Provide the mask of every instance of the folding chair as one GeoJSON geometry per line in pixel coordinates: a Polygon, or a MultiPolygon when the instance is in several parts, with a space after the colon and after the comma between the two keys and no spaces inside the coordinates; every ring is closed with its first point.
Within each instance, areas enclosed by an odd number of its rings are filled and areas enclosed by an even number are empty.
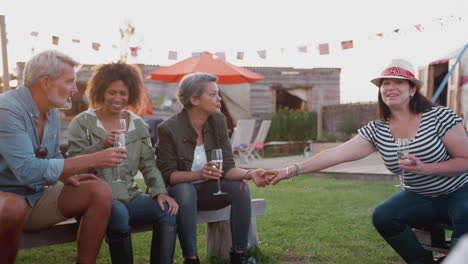
{"type": "Polygon", "coordinates": [[[238,120],[231,139],[232,149],[234,154],[239,156],[240,161],[244,161],[246,164],[250,160],[248,159],[249,153],[248,151],[254,131],[255,123],[255,119],[250,120],[238,120]]]}
{"type": "Polygon", "coordinates": [[[258,131],[255,139],[252,144],[249,145],[248,153],[248,157],[254,159],[258,159],[263,158],[264,154],[264,142],[266,138],[271,124],[271,120],[263,120],[258,131]],[[260,150],[262,154],[260,156],[260,150]]]}

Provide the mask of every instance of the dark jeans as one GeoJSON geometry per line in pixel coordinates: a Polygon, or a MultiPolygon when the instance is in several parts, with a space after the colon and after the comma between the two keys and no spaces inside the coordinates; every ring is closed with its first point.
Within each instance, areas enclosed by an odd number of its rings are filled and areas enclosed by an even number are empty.
{"type": "Polygon", "coordinates": [[[199,184],[184,183],[176,184],[168,189],[171,196],[175,198],[179,205],[179,211],[177,217],[178,234],[180,243],[184,257],[193,256],[197,256],[196,226],[197,210],[216,210],[231,205],[230,221],[232,238],[232,250],[246,250],[248,246],[248,232],[250,227],[251,213],[251,205],[250,192],[247,184],[242,181],[221,180],[221,188],[227,195],[214,196],[213,193],[217,192],[217,181],[210,180],[199,184]]]}
{"type": "Polygon", "coordinates": [[[373,224],[377,230],[384,238],[388,238],[396,236],[403,232],[408,226],[413,227],[428,225],[436,223],[444,223],[451,224],[454,229],[451,239],[457,239],[468,232],[468,185],[454,192],[449,194],[436,197],[428,197],[417,194],[413,192],[404,190],[397,193],[381,203],[375,208],[372,217],[373,224]]]}
{"type": "Polygon", "coordinates": [[[121,231],[129,229],[129,225],[138,224],[152,224],[161,223],[176,224],[176,216],[171,216],[167,213],[168,207],[166,203],[164,211],[160,208],[156,200],[155,200],[146,194],[139,194],[129,202],[128,207],[118,200],[113,200],[110,219],[109,218],[108,231],[121,231]]]}

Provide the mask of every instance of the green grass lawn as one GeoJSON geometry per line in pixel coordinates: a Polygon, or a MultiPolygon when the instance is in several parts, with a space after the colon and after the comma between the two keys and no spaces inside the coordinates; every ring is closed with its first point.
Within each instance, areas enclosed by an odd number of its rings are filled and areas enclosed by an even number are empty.
{"type": "MultiPolygon", "coordinates": [[[[399,257],[384,241],[374,229],[371,223],[371,214],[373,209],[378,203],[398,190],[393,183],[352,181],[303,176],[296,178],[292,181],[284,181],[274,186],[259,189],[250,184],[253,198],[265,198],[267,202],[267,215],[257,217],[257,226],[261,247],[259,251],[253,252],[257,257],[257,263],[334,263],[338,264],[351,263],[375,264],[382,263],[403,263],[399,257]]],[[[37,263],[73,263],[76,255],[76,243],[67,244],[20,251],[16,263],[32,264],[37,263]]],[[[138,264],[148,263],[151,232],[133,234],[134,262],[138,264]]],[[[198,247],[203,262],[209,262],[204,254],[205,246],[204,225],[198,225],[198,247]]],[[[107,245],[104,241],[99,256],[98,263],[110,263],[107,245]]],[[[176,263],[183,263],[179,246],[177,244],[176,255],[176,263]]]]}

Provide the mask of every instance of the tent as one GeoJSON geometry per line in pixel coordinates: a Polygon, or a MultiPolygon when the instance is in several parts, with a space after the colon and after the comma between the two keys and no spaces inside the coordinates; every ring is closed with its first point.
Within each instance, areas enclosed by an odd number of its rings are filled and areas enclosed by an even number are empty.
{"type": "MultiPolygon", "coordinates": [[[[439,105],[443,105],[449,107],[456,113],[463,118],[463,125],[468,131],[468,51],[466,51],[461,58],[454,70],[438,99],[435,103],[439,105]]],[[[425,83],[421,89],[422,94],[431,99],[445,76],[450,70],[455,63],[458,56],[462,51],[464,47],[458,49],[438,59],[433,61],[426,65],[419,68],[419,78],[425,83]]]]}

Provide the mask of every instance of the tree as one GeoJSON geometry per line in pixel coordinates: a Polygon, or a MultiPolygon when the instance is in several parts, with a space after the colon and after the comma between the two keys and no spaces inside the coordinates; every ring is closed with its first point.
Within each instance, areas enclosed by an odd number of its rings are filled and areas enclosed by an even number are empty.
{"type": "Polygon", "coordinates": [[[129,19],[125,19],[122,26],[119,29],[121,40],[121,44],[120,49],[121,47],[120,57],[120,61],[125,62],[127,61],[129,53],[129,49],[130,45],[134,38],[136,29],[134,25],[129,19]]]}

